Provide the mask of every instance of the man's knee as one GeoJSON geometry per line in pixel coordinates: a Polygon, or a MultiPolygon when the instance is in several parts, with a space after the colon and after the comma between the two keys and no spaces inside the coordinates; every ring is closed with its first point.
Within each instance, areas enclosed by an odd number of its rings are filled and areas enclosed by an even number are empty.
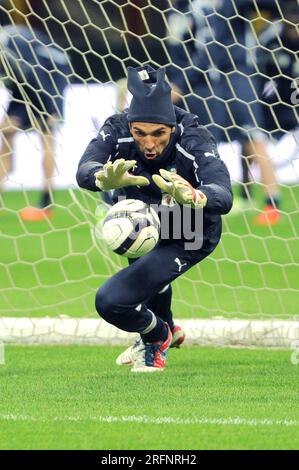
{"type": "Polygon", "coordinates": [[[114,309],[114,305],[113,292],[110,296],[106,291],[106,289],[104,285],[97,290],[95,301],[95,306],[97,311],[99,315],[105,319],[107,319],[111,313],[114,309]]]}
{"type": "Polygon", "coordinates": [[[95,306],[98,313],[101,317],[110,323],[115,323],[116,320],[118,320],[119,316],[123,314],[126,310],[126,309],[122,303],[120,298],[115,295],[115,289],[109,289],[105,284],[99,288],[96,294],[95,302],[95,306]]]}
{"type": "Polygon", "coordinates": [[[108,287],[104,285],[97,291],[95,304],[98,314],[107,322],[125,331],[132,332],[139,331],[140,327],[142,332],[144,328],[144,318],[140,314],[141,305],[136,307],[124,304],[126,301],[118,296],[114,295],[108,287]],[[141,327],[138,325],[141,321],[141,327]]]}

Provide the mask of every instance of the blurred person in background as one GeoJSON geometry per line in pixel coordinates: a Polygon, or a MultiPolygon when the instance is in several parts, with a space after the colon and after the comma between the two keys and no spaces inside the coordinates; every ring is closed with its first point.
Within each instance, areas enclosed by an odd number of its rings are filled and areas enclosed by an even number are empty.
{"type": "Polygon", "coordinates": [[[210,110],[209,110],[211,102],[214,98],[211,92],[210,84],[217,74],[210,59],[209,50],[209,41],[211,41],[211,33],[206,16],[210,10],[210,0],[208,3],[201,0],[174,0],[173,4],[175,7],[168,16],[168,25],[170,33],[166,41],[167,49],[171,58],[171,63],[167,69],[168,76],[172,82],[173,90],[173,100],[184,108],[186,104],[189,109],[196,109],[197,113],[200,117],[201,124],[207,126],[215,135],[216,131],[211,118],[210,110]],[[182,101],[182,94],[184,98],[182,101]]]}
{"type": "MultiPolygon", "coordinates": [[[[240,198],[235,204],[235,209],[250,207],[250,177],[249,160],[254,160],[258,165],[265,194],[263,211],[254,219],[254,223],[260,225],[275,225],[280,219],[280,192],[269,155],[268,156],[266,135],[262,132],[263,126],[262,106],[259,100],[259,83],[250,56],[252,50],[247,47],[248,36],[254,38],[252,26],[248,20],[249,15],[256,12],[253,2],[241,0],[236,3],[231,0],[180,0],[174,3],[174,9],[167,19],[171,33],[168,42],[168,49],[173,62],[179,66],[171,67],[170,73],[177,92],[181,92],[190,111],[198,115],[202,124],[207,125],[218,142],[238,140],[242,147],[242,161],[243,181],[240,187],[240,198]],[[184,73],[179,72],[178,68],[184,69],[184,73]]],[[[267,8],[273,11],[273,0],[260,0],[259,8],[267,8]]]]}
{"type": "Polygon", "coordinates": [[[62,118],[63,101],[62,96],[71,71],[67,54],[56,46],[54,46],[46,35],[36,30],[23,25],[8,25],[1,28],[0,37],[0,49],[1,53],[0,70],[1,81],[10,93],[11,99],[3,121],[0,124],[1,135],[0,154],[0,192],[4,182],[12,168],[12,160],[16,135],[21,131],[36,130],[40,138],[42,150],[44,181],[38,207],[32,207],[24,208],[20,214],[23,220],[38,221],[52,216],[52,179],[55,167],[54,132],[62,118]]]}
{"type": "Polygon", "coordinates": [[[299,33],[298,29],[299,19],[299,6],[297,0],[293,0],[281,5],[282,12],[284,17],[282,21],[277,21],[267,26],[262,32],[259,37],[260,47],[257,54],[257,61],[259,69],[263,77],[263,100],[268,104],[263,107],[265,125],[266,129],[276,138],[281,138],[285,133],[293,132],[298,146],[299,106],[299,62],[298,58],[299,44],[299,33]]]}

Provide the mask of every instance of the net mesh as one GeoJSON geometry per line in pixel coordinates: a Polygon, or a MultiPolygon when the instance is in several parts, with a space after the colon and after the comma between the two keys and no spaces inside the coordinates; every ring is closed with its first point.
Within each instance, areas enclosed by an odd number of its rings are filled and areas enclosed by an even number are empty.
{"type": "Polygon", "coordinates": [[[150,63],[154,66],[166,66],[169,78],[183,96],[178,105],[199,110],[199,116],[217,137],[221,156],[227,164],[235,184],[242,183],[241,158],[245,138],[254,143],[259,139],[258,130],[263,132],[271,161],[280,184],[282,217],[277,225],[255,226],[252,219],[263,209],[265,185],[260,165],[253,163],[249,171],[249,182],[242,186],[251,195],[241,209],[223,218],[223,234],[221,242],[212,255],[174,283],[173,311],[177,318],[234,317],[244,319],[298,319],[298,234],[299,228],[298,147],[297,116],[299,96],[298,87],[299,66],[297,56],[298,30],[294,29],[297,17],[292,9],[285,12],[278,1],[271,2],[272,8],[259,9],[259,2],[248,2],[252,8],[239,12],[237,2],[226,1],[228,8],[222,18],[231,30],[231,42],[224,45],[232,68],[221,67],[214,56],[224,52],[214,47],[223,45],[213,29],[213,16],[221,2],[205,1],[136,0],[132,1],[45,1],[1,2],[1,73],[3,86],[0,90],[2,143],[1,158],[2,191],[0,198],[0,316],[5,317],[54,317],[65,315],[77,318],[97,318],[94,307],[94,295],[98,286],[127,263],[94,237],[94,228],[100,216],[102,204],[99,195],[79,190],[74,182],[77,164],[86,146],[108,116],[124,108],[127,98],[125,78],[127,66],[150,63]],[[37,205],[42,190],[49,190],[53,203],[53,213],[38,223],[24,220],[22,209],[37,205]],[[234,73],[239,73],[251,81],[254,99],[244,100],[234,93],[234,73]],[[253,122],[250,129],[237,119],[238,113],[228,105],[236,99],[250,111],[253,122]],[[57,156],[50,185],[45,183],[44,174],[47,156],[52,152],[57,156]],[[213,111],[221,102],[231,121],[218,121],[213,111]],[[235,58],[242,52],[251,60],[249,76],[235,58]],[[231,96],[218,95],[217,85],[225,77],[231,96]],[[243,40],[238,33],[238,19],[247,24],[243,40]],[[284,40],[288,27],[293,41],[284,40]],[[13,155],[13,168],[9,162],[9,154],[13,155]],[[234,12],[230,17],[229,6],[233,6],[234,12]],[[257,103],[262,110],[254,110],[257,103]],[[15,108],[11,108],[13,95],[15,108]],[[265,119],[260,121],[260,111],[265,119]],[[26,129],[14,134],[21,127],[26,129]]]}

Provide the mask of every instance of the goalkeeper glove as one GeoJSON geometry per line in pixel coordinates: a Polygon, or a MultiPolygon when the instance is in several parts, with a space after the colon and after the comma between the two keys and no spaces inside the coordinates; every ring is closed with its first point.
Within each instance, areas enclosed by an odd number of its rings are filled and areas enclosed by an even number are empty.
{"type": "Polygon", "coordinates": [[[132,169],[137,162],[134,160],[116,159],[113,163],[110,161],[106,163],[103,167],[103,169],[95,173],[95,183],[98,188],[103,191],[107,191],[113,189],[121,188],[127,186],[146,186],[150,184],[149,180],[142,176],[135,176],[128,173],[128,170],[132,169]]]}
{"type": "Polygon", "coordinates": [[[156,174],[152,176],[155,183],[162,191],[167,193],[173,196],[177,203],[182,204],[190,204],[194,208],[204,208],[207,202],[207,198],[203,192],[192,187],[190,183],[180,176],[178,174],[167,171],[163,169],[160,169],[161,176],[156,174]]]}

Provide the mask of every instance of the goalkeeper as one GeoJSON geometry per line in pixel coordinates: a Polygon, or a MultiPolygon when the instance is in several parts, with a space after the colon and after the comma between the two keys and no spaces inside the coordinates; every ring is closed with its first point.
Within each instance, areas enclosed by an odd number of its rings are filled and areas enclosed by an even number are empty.
{"type": "Polygon", "coordinates": [[[133,96],[129,109],[106,120],[97,137],[90,142],[79,163],[77,178],[79,186],[92,191],[114,190],[115,203],[119,196],[141,200],[150,204],[173,203],[190,206],[193,210],[203,210],[203,241],[200,249],[186,249],[185,238],[161,240],[152,251],[112,276],[98,291],[96,297],[96,308],[100,316],[123,331],[140,333],[140,339],[117,358],[117,364],[132,364],[132,370],[136,372],[163,370],[169,346],[178,346],[184,339],[183,331],[174,324],[171,308],[171,282],[209,255],[216,248],[221,236],[221,215],[230,211],[233,199],[229,174],[225,165],[219,157],[214,139],[206,129],[199,125],[197,116],[173,106],[171,99],[171,88],[164,78],[165,72],[162,68],[156,71],[149,66],[138,69],[128,68],[128,88],[133,96]]]}

